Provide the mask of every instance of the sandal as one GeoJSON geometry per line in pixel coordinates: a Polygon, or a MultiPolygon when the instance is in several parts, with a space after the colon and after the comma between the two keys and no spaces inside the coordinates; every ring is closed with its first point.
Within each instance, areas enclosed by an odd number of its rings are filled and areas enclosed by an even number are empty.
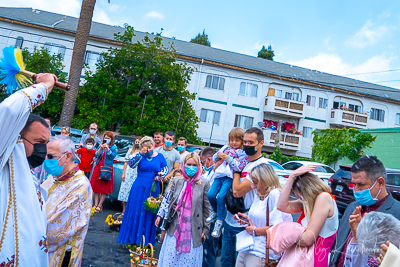
{"type": "Polygon", "coordinates": [[[102,210],[102,206],[96,206],[95,211],[97,213],[101,212],[102,210]]]}

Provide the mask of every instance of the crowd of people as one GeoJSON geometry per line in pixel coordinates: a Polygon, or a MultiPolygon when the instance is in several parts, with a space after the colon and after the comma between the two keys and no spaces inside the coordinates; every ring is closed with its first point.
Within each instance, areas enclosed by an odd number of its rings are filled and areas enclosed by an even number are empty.
{"type": "MultiPolygon", "coordinates": [[[[399,204],[386,189],[386,168],[376,157],[363,156],[351,168],[356,202],[349,205],[340,220],[338,208],[329,186],[313,174],[315,166],[303,166],[291,172],[283,188],[273,168],[262,154],[264,135],[261,129],[254,127],[246,130],[234,127],[227,137],[227,145],[217,151],[210,147],[190,152],[186,149],[188,144],[186,137],[177,137],[174,131],[156,132],[151,136],[135,136],[132,147],[126,152],[118,198],[122,203],[121,224],[118,243],[140,245],[144,236],[144,244],[162,242],[158,266],[215,266],[219,254],[221,266],[315,266],[319,267],[400,266],[400,217],[399,204]],[[157,208],[147,205],[149,197],[160,202],[157,208]],[[297,222],[293,222],[293,214],[301,214],[297,222]]],[[[8,126],[0,128],[3,140],[0,144],[0,214],[2,222],[0,229],[0,266],[81,266],[85,238],[92,213],[101,213],[106,196],[113,192],[113,161],[118,153],[114,133],[106,131],[99,137],[97,123],[92,123],[87,134],[82,136],[78,150],[70,137],[70,128],[63,127],[59,136],[52,136],[47,120],[30,112],[47,99],[52,90],[56,76],[49,74],[39,74],[36,79],[37,84],[16,92],[0,103],[0,124],[8,126]]]]}

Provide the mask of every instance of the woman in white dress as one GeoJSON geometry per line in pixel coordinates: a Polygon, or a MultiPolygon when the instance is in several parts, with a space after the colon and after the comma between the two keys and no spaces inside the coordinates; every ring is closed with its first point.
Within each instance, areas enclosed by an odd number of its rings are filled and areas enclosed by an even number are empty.
{"type": "Polygon", "coordinates": [[[207,195],[209,189],[209,185],[208,181],[201,179],[201,168],[200,159],[197,154],[192,152],[187,155],[182,165],[182,176],[178,176],[174,178],[171,190],[170,204],[168,210],[169,218],[171,218],[169,226],[166,226],[167,233],[160,252],[158,267],[174,267],[183,266],[198,267],[202,266],[203,258],[203,243],[209,231],[210,225],[206,220],[210,214],[211,206],[208,200],[207,195]]]}
{"type": "MultiPolygon", "coordinates": [[[[266,237],[268,228],[284,221],[292,222],[293,220],[292,215],[278,210],[277,205],[281,193],[282,187],[279,182],[279,179],[271,165],[265,164],[260,164],[251,170],[249,174],[252,179],[254,187],[256,187],[257,193],[247,215],[240,213],[238,214],[240,219],[248,220],[248,223],[243,220],[239,220],[240,223],[246,225],[246,233],[253,236],[253,248],[239,253],[237,257],[236,267],[265,267],[266,249],[266,237]],[[269,226],[266,225],[267,213],[267,203],[269,210],[269,226]]],[[[272,250],[269,250],[269,262],[277,261],[282,255],[280,254],[276,255],[272,250]]],[[[236,242],[241,242],[239,237],[236,242]]]]}
{"type": "Polygon", "coordinates": [[[127,200],[128,202],[129,195],[132,185],[135,180],[137,176],[137,166],[136,168],[132,168],[128,167],[128,162],[140,151],[139,146],[139,142],[141,138],[141,136],[136,136],[135,139],[133,147],[129,149],[125,157],[125,162],[122,173],[121,178],[122,181],[118,196],[118,201],[122,201],[123,211],[121,215],[122,216],[123,216],[125,211],[127,200]]]}

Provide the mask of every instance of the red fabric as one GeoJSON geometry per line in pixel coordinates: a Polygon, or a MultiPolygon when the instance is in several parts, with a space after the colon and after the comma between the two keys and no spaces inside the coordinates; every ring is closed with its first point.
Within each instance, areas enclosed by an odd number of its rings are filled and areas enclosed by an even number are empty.
{"type": "Polygon", "coordinates": [[[164,143],[159,144],[161,145],[154,144],[153,148],[155,149],[155,148],[164,146],[164,143]]]}
{"type": "Polygon", "coordinates": [[[90,172],[91,170],[91,164],[93,160],[94,156],[96,152],[94,149],[91,149],[90,151],[86,148],[81,148],[77,150],[76,153],[81,155],[81,161],[79,164],[79,169],[83,171],[84,172],[90,172]]]}
{"type": "Polygon", "coordinates": [[[112,167],[111,180],[109,181],[104,181],[99,179],[100,172],[100,168],[105,165],[104,164],[104,155],[99,162],[95,167],[93,171],[91,179],[91,183],[92,189],[94,193],[107,194],[109,194],[113,192],[113,178],[114,176],[113,169],[112,167]]]}
{"type": "Polygon", "coordinates": [[[273,124],[277,129],[278,123],[279,122],[271,120],[263,119],[265,129],[266,128],[270,128],[273,124]]]}
{"type": "Polygon", "coordinates": [[[287,132],[292,128],[295,127],[295,123],[292,123],[287,122],[283,123],[283,125],[285,129],[286,133],[287,132]]]}

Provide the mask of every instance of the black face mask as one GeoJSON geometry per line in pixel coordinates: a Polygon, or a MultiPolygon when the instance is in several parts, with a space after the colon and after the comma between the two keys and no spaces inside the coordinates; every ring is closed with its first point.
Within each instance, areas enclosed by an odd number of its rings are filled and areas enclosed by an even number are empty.
{"type": "Polygon", "coordinates": [[[25,139],[23,140],[25,140],[33,145],[33,152],[31,156],[27,157],[28,162],[31,167],[31,168],[35,168],[43,164],[47,154],[47,145],[45,144],[36,143],[34,144],[29,141],[25,139]]]}
{"type": "Polygon", "coordinates": [[[139,149],[139,144],[134,144],[134,148],[137,149],[139,149]]]}
{"type": "Polygon", "coordinates": [[[256,154],[258,151],[259,150],[255,150],[255,147],[257,146],[248,146],[244,145],[243,147],[245,152],[248,156],[252,156],[256,154]]]}

